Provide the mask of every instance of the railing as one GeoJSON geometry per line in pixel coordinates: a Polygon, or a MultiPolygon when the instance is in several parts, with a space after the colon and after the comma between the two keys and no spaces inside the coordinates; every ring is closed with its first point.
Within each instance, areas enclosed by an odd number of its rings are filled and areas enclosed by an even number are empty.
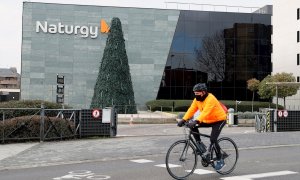
{"type": "Polygon", "coordinates": [[[77,138],[92,136],[116,136],[117,132],[117,116],[113,108],[110,107],[102,109],[46,109],[42,103],[41,108],[0,108],[0,125],[0,140],[2,143],[9,142],[13,142],[29,140],[38,140],[42,142],[46,140],[59,140],[73,138],[77,138]]]}
{"type": "Polygon", "coordinates": [[[41,108],[0,108],[1,121],[0,122],[0,135],[2,143],[6,141],[14,141],[33,140],[37,140],[41,141],[47,140],[69,138],[73,138],[77,136],[80,124],[80,119],[78,114],[80,110],[74,109],[45,109],[42,104],[41,108]]]}
{"type": "MultiPolygon", "coordinates": [[[[208,11],[212,11],[231,12],[239,12],[252,13],[257,10],[261,8],[262,7],[251,7],[241,6],[223,5],[205,4],[192,3],[176,2],[165,2],[166,6],[166,9],[173,9],[192,10],[199,10],[203,11],[203,10],[208,11]]],[[[262,13],[261,11],[260,13],[262,13]]]]}

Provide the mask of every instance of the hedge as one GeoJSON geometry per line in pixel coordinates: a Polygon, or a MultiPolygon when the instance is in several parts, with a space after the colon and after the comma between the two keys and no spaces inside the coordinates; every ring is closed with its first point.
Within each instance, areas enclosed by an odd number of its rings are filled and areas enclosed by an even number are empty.
{"type": "MultiPolygon", "coordinates": [[[[173,111],[171,110],[178,112],[183,111],[187,111],[187,110],[192,102],[192,100],[151,100],[153,101],[148,101],[146,104],[149,110],[154,111],[173,111]]],[[[269,102],[259,102],[255,101],[253,106],[253,111],[259,111],[260,108],[276,108],[276,104],[273,103],[269,104],[269,102]]],[[[241,103],[237,105],[237,111],[241,112],[252,111],[252,102],[250,101],[242,101],[241,103]]],[[[231,108],[236,109],[236,101],[226,100],[221,100],[222,103],[226,105],[228,109],[231,108]]],[[[279,105],[278,107],[279,109],[283,109],[283,107],[279,105]]]]}
{"type": "MultiPolygon", "coordinates": [[[[40,114],[41,104],[43,103],[46,109],[63,109],[61,104],[38,100],[22,100],[20,101],[16,101],[0,102],[0,118],[4,117],[5,119],[0,125],[0,140],[8,142],[13,141],[20,141],[29,140],[40,139],[40,121],[41,117],[40,114]],[[36,109],[29,109],[34,108],[36,109]]],[[[44,129],[48,139],[54,139],[70,137],[74,136],[74,123],[62,118],[56,118],[58,111],[54,110],[45,111],[45,124],[44,129]]],[[[69,106],[65,106],[64,109],[69,109],[69,106]]]]}
{"type": "MultiPolygon", "coordinates": [[[[62,105],[60,104],[50,102],[46,101],[36,100],[23,100],[19,101],[15,101],[1,102],[0,105],[0,115],[2,118],[4,112],[5,114],[5,118],[10,118],[22,116],[27,116],[37,114],[39,115],[39,110],[34,110],[30,109],[24,110],[26,109],[14,110],[1,110],[1,108],[35,108],[39,109],[41,108],[41,104],[43,103],[45,107],[45,109],[62,109],[62,105]]],[[[65,109],[69,109],[71,107],[67,106],[64,106],[65,109]]],[[[55,116],[55,114],[51,114],[50,116],[55,116]]]]}
{"type": "MultiPolygon", "coordinates": [[[[4,123],[0,123],[0,139],[7,141],[20,141],[29,140],[40,139],[40,122],[41,116],[37,115],[33,116],[23,116],[5,120],[4,123]]],[[[57,139],[70,137],[74,137],[74,123],[64,119],[52,117],[45,117],[44,121],[45,127],[44,125],[45,133],[47,132],[46,139],[57,139]]]]}

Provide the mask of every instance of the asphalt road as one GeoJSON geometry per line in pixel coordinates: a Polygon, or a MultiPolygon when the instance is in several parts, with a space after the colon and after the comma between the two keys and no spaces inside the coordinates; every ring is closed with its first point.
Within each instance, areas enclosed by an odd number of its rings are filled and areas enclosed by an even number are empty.
{"type": "MultiPolygon", "coordinates": [[[[129,126],[119,126],[119,137],[110,139],[94,139],[76,140],[61,142],[50,142],[40,143],[29,148],[15,155],[0,160],[0,180],[45,180],[86,179],[139,180],[156,180],[172,179],[163,166],[166,152],[170,145],[175,141],[183,138],[182,129],[172,125],[141,125],[129,126]]],[[[213,179],[236,180],[265,179],[300,179],[300,132],[264,133],[258,133],[254,132],[253,128],[231,128],[225,127],[221,136],[228,136],[233,139],[239,147],[240,157],[236,168],[233,173],[226,176],[218,175],[211,167],[205,168],[199,163],[197,170],[189,179],[213,179]]],[[[202,132],[209,133],[211,129],[203,129],[202,132]]]]}
{"type": "MultiPolygon", "coordinates": [[[[97,162],[81,163],[43,167],[35,167],[23,169],[5,170],[0,172],[1,180],[15,180],[19,179],[26,180],[53,180],[76,179],[91,179],[98,180],[102,179],[121,180],[165,180],[172,179],[167,172],[165,167],[163,167],[165,155],[161,154],[159,155],[151,155],[125,159],[102,161],[97,162]]],[[[196,172],[188,179],[192,180],[207,179],[211,180],[215,179],[234,180],[266,179],[273,180],[291,180],[300,179],[300,145],[294,146],[277,146],[266,148],[244,149],[240,150],[240,157],[236,169],[231,174],[224,176],[217,173],[210,167],[205,168],[198,164],[196,172]]]]}

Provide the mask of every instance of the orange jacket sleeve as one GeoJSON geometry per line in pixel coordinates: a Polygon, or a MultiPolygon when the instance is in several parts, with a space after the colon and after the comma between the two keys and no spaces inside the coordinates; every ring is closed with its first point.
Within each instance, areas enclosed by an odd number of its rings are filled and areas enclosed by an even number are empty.
{"type": "Polygon", "coordinates": [[[183,120],[187,121],[188,120],[193,117],[193,116],[198,109],[197,101],[194,97],[194,99],[188,110],[185,114],[183,118],[183,120]]]}

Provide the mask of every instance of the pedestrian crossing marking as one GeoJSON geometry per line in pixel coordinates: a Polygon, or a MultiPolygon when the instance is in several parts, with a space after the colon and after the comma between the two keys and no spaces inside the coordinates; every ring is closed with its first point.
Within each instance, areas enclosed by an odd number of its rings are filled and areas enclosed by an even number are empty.
{"type": "Polygon", "coordinates": [[[130,161],[138,163],[148,163],[153,162],[155,161],[144,159],[138,159],[134,160],[130,160],[130,161]]]}
{"type": "Polygon", "coordinates": [[[275,172],[272,172],[256,174],[252,174],[239,176],[235,176],[222,178],[220,179],[224,180],[250,180],[260,178],[272,177],[277,176],[289,175],[293,174],[297,174],[299,172],[287,171],[279,171],[275,172]]]}
{"type": "MultiPolygon", "coordinates": [[[[171,164],[169,164],[169,168],[172,168],[181,167],[181,165],[171,164]]],[[[159,165],[154,165],[158,167],[162,167],[166,168],[166,164],[157,164],[159,165]]]]}

